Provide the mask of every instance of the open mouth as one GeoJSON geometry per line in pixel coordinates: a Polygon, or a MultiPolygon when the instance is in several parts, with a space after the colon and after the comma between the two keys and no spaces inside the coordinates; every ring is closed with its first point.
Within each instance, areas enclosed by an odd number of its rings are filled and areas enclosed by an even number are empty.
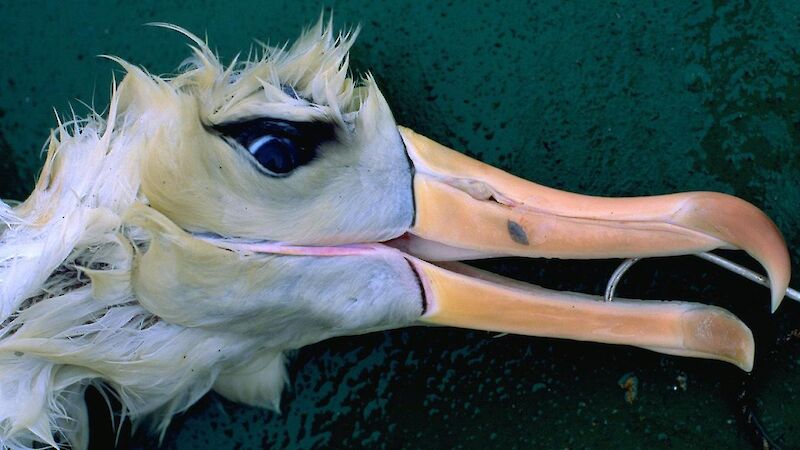
{"type": "MultiPolygon", "coordinates": [[[[787,292],[790,275],[789,255],[782,236],[771,220],[759,209],[737,197],[711,192],[696,192],[637,198],[600,198],[564,192],[532,183],[470,158],[402,127],[398,128],[414,168],[413,186],[415,207],[414,223],[404,235],[390,241],[325,247],[300,246],[277,243],[205,238],[218,246],[241,251],[295,255],[338,256],[386,253],[406,258],[419,278],[425,300],[419,323],[636,346],[663,353],[728,361],[747,371],[752,369],[755,348],[752,334],[745,324],[725,309],[700,303],[614,299],[612,303],[600,296],[550,290],[484,271],[456,261],[505,256],[540,257],[569,259],[634,258],[699,254],[722,265],[728,262],[706,252],[716,249],[741,249],[763,264],[769,277],[760,279],[771,288],[771,307],[774,312],[787,292]]],[[[606,299],[614,296],[612,283],[606,299]]]]}

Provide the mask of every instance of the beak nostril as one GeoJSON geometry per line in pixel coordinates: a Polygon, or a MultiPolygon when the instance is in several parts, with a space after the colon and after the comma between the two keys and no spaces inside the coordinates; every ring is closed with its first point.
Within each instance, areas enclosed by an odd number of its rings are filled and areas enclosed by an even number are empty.
{"type": "Polygon", "coordinates": [[[495,199],[494,190],[484,182],[472,179],[453,178],[444,180],[447,184],[466,193],[476,200],[485,200],[498,201],[495,199]]]}

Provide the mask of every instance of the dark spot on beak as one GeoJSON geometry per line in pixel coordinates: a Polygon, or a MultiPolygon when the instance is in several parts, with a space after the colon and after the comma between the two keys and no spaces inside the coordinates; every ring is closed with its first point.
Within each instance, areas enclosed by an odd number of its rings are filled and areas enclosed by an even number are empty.
{"type": "Polygon", "coordinates": [[[507,228],[510,236],[512,240],[516,243],[523,245],[529,245],[529,241],[526,233],[522,227],[517,223],[508,219],[507,224],[507,228]]]}

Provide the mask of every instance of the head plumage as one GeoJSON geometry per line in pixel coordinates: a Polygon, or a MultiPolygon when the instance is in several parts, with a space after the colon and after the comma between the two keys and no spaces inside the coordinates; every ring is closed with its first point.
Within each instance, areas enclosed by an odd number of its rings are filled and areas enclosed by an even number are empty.
{"type": "Polygon", "coordinates": [[[380,95],[370,76],[357,83],[349,73],[348,52],[359,30],[336,34],[331,21],[321,19],[290,46],[274,47],[263,45],[247,59],[238,58],[224,66],[206,42],[179,26],[161,23],[152,24],[185,34],[191,42],[192,56],[181,65],[177,74],[160,77],[117,57],[110,57],[126,70],[125,78],[113,86],[111,103],[105,118],[95,113],[63,123],[51,134],[44,169],[32,195],[15,208],[0,202],[0,342],[0,448],[26,449],[43,442],[55,446],[66,444],[80,448],[87,444],[86,429],[70,418],[85,418],[84,390],[101,378],[121,401],[124,414],[137,418],[154,414],[156,427],[163,431],[173,415],[189,406],[217,383],[218,389],[235,399],[240,381],[235,361],[256,361],[265,369],[258,374],[265,387],[249,401],[276,408],[285,376],[281,349],[255,352],[259,344],[197,328],[187,328],[163,321],[139,304],[131,288],[131,273],[136,255],[147,249],[150,236],[129,217],[134,205],[146,201],[141,190],[140,165],[142,142],[151,138],[160,115],[170,115],[171,99],[187,97],[195,101],[202,120],[212,123],[267,113],[289,120],[325,120],[353,130],[357,113],[373,93],[380,95]]]}

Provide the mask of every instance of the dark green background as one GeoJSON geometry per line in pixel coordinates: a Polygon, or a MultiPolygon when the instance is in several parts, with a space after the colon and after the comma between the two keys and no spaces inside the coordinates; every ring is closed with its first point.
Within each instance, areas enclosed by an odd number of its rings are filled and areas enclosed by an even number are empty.
{"type": "MultiPolygon", "coordinates": [[[[591,194],[638,195],[687,190],[716,190],[738,195],[765,209],[784,233],[797,264],[800,239],[799,187],[800,75],[800,1],[566,2],[551,0],[526,3],[464,2],[331,2],[338,26],[363,25],[361,36],[352,53],[354,67],[375,74],[400,123],[514,173],[547,185],[591,194]]],[[[291,386],[283,396],[282,415],[232,404],[212,394],[174,422],[164,440],[164,448],[352,447],[421,448],[749,448],[732,399],[738,372],[725,364],[669,357],[633,349],[443,329],[413,329],[327,341],[299,351],[290,364],[291,386]],[[616,380],[631,371],[640,381],[639,397],[629,406],[616,380]],[[688,378],[686,391],[677,386],[680,375],[688,378]]],[[[149,21],[173,22],[208,38],[225,60],[252,45],[252,38],[283,44],[319,16],[322,4],[290,2],[147,1],[131,2],[4,0],[0,10],[0,197],[21,198],[30,188],[39,164],[38,153],[54,122],[53,107],[64,113],[70,103],[83,114],[79,100],[104,107],[115,65],[95,55],[116,54],[155,73],[170,73],[188,54],[185,39],[172,32],[140,26],[149,21]]],[[[759,341],[758,375],[753,392],[760,413],[772,434],[788,447],[800,445],[797,345],[768,352],[774,336],[800,324],[797,304],[785,304],[772,319],[767,314],[768,292],[691,257],[651,260],[637,265],[619,288],[628,297],[699,300],[728,307],[753,326],[759,341]]],[[[568,262],[508,259],[481,266],[553,288],[600,293],[616,261],[568,262]]],[[[153,441],[141,434],[122,438],[121,446],[149,447],[153,441]]]]}

